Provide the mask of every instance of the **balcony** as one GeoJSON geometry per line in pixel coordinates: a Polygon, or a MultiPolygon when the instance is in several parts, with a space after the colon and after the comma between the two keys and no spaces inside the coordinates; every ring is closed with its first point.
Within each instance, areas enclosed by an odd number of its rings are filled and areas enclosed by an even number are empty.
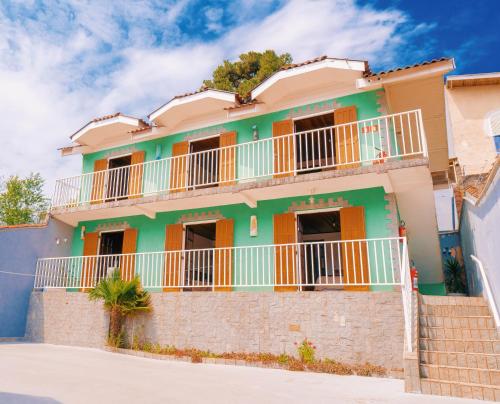
{"type": "Polygon", "coordinates": [[[104,206],[111,202],[131,200],[139,204],[141,199],[157,195],[168,195],[214,187],[224,187],[289,177],[298,177],[321,172],[329,172],[337,177],[343,170],[360,168],[428,156],[420,109],[343,124],[267,138],[251,142],[236,144],[190,153],[184,152],[180,155],[152,161],[94,172],[58,180],[52,200],[51,208],[53,212],[96,205],[104,206]]]}

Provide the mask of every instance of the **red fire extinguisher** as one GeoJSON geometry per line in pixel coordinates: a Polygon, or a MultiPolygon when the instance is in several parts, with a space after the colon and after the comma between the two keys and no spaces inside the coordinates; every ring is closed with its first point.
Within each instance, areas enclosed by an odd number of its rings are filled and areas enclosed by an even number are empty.
{"type": "Polygon", "coordinates": [[[418,291],[418,271],[415,266],[414,262],[412,261],[411,263],[410,272],[412,288],[413,291],[418,291]]]}
{"type": "MultiPolygon", "coordinates": [[[[402,220],[401,219],[400,224],[398,229],[399,235],[399,237],[404,238],[402,237],[406,237],[407,231],[405,222],[402,220]]],[[[399,241],[402,242],[402,240],[399,241]]]]}

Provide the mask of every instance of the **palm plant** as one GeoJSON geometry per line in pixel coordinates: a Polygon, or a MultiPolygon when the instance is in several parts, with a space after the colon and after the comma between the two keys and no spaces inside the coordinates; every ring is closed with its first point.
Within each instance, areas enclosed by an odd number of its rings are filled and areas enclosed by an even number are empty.
{"type": "Polygon", "coordinates": [[[120,270],[116,269],[110,276],[102,279],[95,288],[91,289],[88,296],[91,301],[103,300],[105,309],[110,313],[109,332],[109,343],[113,345],[120,345],[123,322],[128,315],[141,311],[147,311],[151,310],[150,297],[149,293],[141,288],[139,276],[135,276],[132,280],[128,281],[121,279],[120,270]]]}
{"type": "Polygon", "coordinates": [[[451,257],[446,260],[445,265],[445,281],[448,293],[454,293],[465,294],[467,291],[467,285],[465,279],[465,275],[463,266],[460,263],[455,257],[451,257]]]}

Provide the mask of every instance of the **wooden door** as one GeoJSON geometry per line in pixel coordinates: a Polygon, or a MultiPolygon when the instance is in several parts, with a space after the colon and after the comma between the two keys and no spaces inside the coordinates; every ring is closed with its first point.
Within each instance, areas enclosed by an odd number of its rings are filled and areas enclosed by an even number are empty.
{"type": "Polygon", "coordinates": [[[237,133],[233,131],[221,134],[220,136],[219,143],[220,148],[219,153],[219,186],[223,186],[234,185],[236,182],[236,147],[230,147],[236,145],[237,139],[237,133]]]}
{"type": "Polygon", "coordinates": [[[123,238],[122,253],[123,255],[120,260],[120,268],[121,278],[124,280],[129,281],[133,279],[135,275],[135,265],[136,259],[135,255],[129,255],[137,253],[137,229],[131,228],[125,230],[123,238]]]}
{"type": "Polygon", "coordinates": [[[297,242],[296,218],[294,213],[286,213],[282,214],[275,214],[273,218],[275,253],[275,291],[295,291],[298,289],[297,268],[296,255],[297,247],[295,243],[297,242]],[[283,244],[294,244],[287,246],[279,246],[283,244]]]}
{"type": "Polygon", "coordinates": [[[142,196],[143,182],[142,184],[144,165],[143,165],[145,158],[145,151],[138,151],[131,154],[131,164],[129,176],[128,188],[128,192],[129,198],[137,198],[142,196]]]}
{"type": "Polygon", "coordinates": [[[335,143],[336,157],[335,161],[338,169],[353,168],[360,166],[360,147],[358,133],[357,116],[356,106],[349,106],[334,110],[334,123],[336,127],[335,132],[335,143]]]}
{"type": "MultiPolygon", "coordinates": [[[[341,244],[342,260],[342,274],[344,283],[369,283],[370,279],[368,263],[367,246],[366,241],[358,241],[350,242],[347,240],[353,240],[366,239],[365,220],[365,209],[361,206],[354,207],[342,208],[340,214],[341,240],[348,242],[341,244]]],[[[370,287],[367,285],[349,286],[344,287],[345,290],[367,291],[370,287]]]]}
{"type": "Polygon", "coordinates": [[[84,257],[82,262],[81,283],[81,291],[87,291],[95,286],[93,285],[95,271],[97,264],[97,259],[99,240],[99,232],[94,232],[92,233],[86,233],[84,238],[83,253],[84,257]]]}
{"type": "Polygon", "coordinates": [[[101,159],[94,162],[94,171],[92,179],[91,204],[98,204],[104,202],[104,197],[106,178],[108,159],[101,159]]]}
{"type": "Polygon", "coordinates": [[[173,292],[180,291],[181,281],[184,272],[183,267],[182,251],[183,245],[183,224],[171,224],[166,226],[165,249],[165,263],[164,284],[165,286],[164,291],[169,292],[173,292]]]}
{"type": "Polygon", "coordinates": [[[293,120],[289,119],[283,121],[273,122],[273,140],[274,178],[280,178],[294,175],[295,165],[295,143],[293,133],[293,120]]]}
{"type": "Polygon", "coordinates": [[[216,222],[216,233],[214,261],[214,272],[213,281],[214,285],[219,285],[214,287],[215,291],[232,291],[232,283],[233,251],[232,247],[234,246],[234,219],[221,219],[216,222]]]}
{"type": "Polygon", "coordinates": [[[184,142],[179,142],[172,145],[172,156],[170,170],[170,192],[182,192],[186,190],[187,184],[186,185],[188,167],[189,151],[189,142],[183,141],[184,142]]]}

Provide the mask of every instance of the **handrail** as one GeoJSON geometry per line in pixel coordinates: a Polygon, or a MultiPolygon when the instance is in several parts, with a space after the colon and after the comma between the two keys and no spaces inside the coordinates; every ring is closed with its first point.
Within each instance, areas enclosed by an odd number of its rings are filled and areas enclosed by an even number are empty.
{"type": "Polygon", "coordinates": [[[497,329],[500,329],[500,317],[492,291],[485,271],[481,261],[475,256],[472,253],[470,256],[473,261],[477,264],[483,282],[483,286],[486,291],[486,297],[494,318],[497,329]]]}

